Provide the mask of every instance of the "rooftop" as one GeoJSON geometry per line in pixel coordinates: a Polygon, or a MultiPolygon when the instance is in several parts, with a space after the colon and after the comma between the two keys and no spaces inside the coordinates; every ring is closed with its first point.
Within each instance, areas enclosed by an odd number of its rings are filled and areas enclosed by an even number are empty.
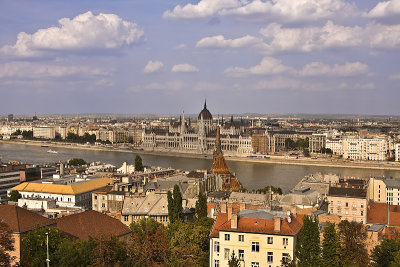
{"type": "Polygon", "coordinates": [[[51,226],[55,225],[55,222],[49,219],[35,213],[19,207],[11,205],[0,205],[0,219],[6,223],[9,227],[12,232],[17,233],[23,233],[34,229],[38,226],[51,226]]]}
{"type": "Polygon", "coordinates": [[[25,182],[18,185],[9,190],[16,190],[22,192],[50,193],[72,195],[80,194],[82,193],[92,191],[96,189],[100,188],[113,183],[113,180],[109,178],[98,178],[100,179],[95,179],[69,185],[55,184],[40,183],[30,182],[25,182]]]}
{"type": "Polygon", "coordinates": [[[118,220],[107,215],[94,211],[86,211],[84,212],[62,217],[56,220],[58,228],[69,235],[82,240],[88,240],[89,236],[94,238],[98,238],[104,235],[111,235],[115,236],[120,237],[127,235],[131,233],[131,229],[118,220]]]}
{"type": "Polygon", "coordinates": [[[328,195],[331,196],[347,197],[360,198],[366,198],[366,191],[365,189],[357,188],[349,188],[335,187],[331,187],[330,186],[328,195]]]}

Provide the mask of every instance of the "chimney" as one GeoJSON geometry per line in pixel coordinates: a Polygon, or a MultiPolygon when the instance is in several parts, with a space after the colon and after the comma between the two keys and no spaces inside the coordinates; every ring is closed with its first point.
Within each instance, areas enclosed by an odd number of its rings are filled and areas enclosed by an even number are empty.
{"type": "Polygon", "coordinates": [[[220,203],[221,213],[226,213],[227,211],[227,203],[226,202],[222,202],[220,203]]]}
{"type": "Polygon", "coordinates": [[[232,214],[231,217],[232,215],[231,222],[231,228],[233,229],[237,229],[238,222],[238,218],[237,214],[232,214]]]}
{"type": "Polygon", "coordinates": [[[227,207],[227,216],[228,218],[226,219],[231,220],[232,216],[232,206],[228,206],[230,207],[227,207]]]}
{"type": "Polygon", "coordinates": [[[246,208],[246,204],[244,203],[240,203],[239,208],[240,211],[244,210],[246,208]]]}
{"type": "Polygon", "coordinates": [[[276,232],[280,232],[281,230],[281,219],[278,215],[278,217],[274,217],[274,231],[276,232]]]}
{"type": "Polygon", "coordinates": [[[295,219],[297,216],[297,209],[296,205],[292,205],[290,208],[290,212],[294,217],[295,219]]]}

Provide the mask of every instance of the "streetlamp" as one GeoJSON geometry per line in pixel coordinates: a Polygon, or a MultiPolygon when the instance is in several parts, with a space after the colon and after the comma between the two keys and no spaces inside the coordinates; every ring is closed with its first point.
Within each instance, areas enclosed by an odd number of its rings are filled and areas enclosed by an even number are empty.
{"type": "Polygon", "coordinates": [[[46,261],[47,267],[50,267],[49,251],[49,234],[48,232],[44,233],[46,234],[47,246],[47,256],[46,261]]]}

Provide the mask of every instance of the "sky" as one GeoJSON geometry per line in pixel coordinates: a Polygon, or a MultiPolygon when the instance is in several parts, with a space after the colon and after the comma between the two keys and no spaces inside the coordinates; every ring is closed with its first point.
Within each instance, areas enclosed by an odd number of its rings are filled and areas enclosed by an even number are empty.
{"type": "Polygon", "coordinates": [[[203,0],[190,1],[172,0],[0,0],[0,115],[13,114],[67,114],[89,113],[160,114],[199,113],[206,98],[208,107],[213,114],[244,113],[267,113],[271,114],[308,113],[400,115],[400,0],[379,1],[375,0],[203,0]]]}

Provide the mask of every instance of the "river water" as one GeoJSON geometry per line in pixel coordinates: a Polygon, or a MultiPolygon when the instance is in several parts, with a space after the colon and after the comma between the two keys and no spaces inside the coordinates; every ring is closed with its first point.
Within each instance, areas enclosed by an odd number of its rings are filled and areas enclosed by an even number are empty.
{"type": "MultiPolygon", "coordinates": [[[[249,189],[253,189],[262,188],[268,185],[272,185],[283,188],[284,193],[291,189],[305,176],[316,172],[327,173],[334,173],[342,176],[365,177],[375,176],[380,177],[382,176],[400,178],[400,171],[351,168],[308,166],[276,164],[270,163],[259,163],[232,161],[227,161],[230,168],[245,187],[249,189]]],[[[47,153],[49,148],[36,146],[22,145],[0,143],[0,159],[4,162],[11,160],[34,164],[45,163],[52,163],[60,161],[66,161],[72,158],[82,158],[88,162],[98,161],[111,164],[120,167],[125,160],[132,165],[136,154],[123,152],[87,150],[64,148],[53,148],[53,150],[58,150],[58,154],[47,153]]],[[[167,156],[145,155],[141,155],[144,165],[153,166],[171,167],[177,169],[187,170],[210,169],[212,165],[212,159],[201,159],[167,156]]]]}

